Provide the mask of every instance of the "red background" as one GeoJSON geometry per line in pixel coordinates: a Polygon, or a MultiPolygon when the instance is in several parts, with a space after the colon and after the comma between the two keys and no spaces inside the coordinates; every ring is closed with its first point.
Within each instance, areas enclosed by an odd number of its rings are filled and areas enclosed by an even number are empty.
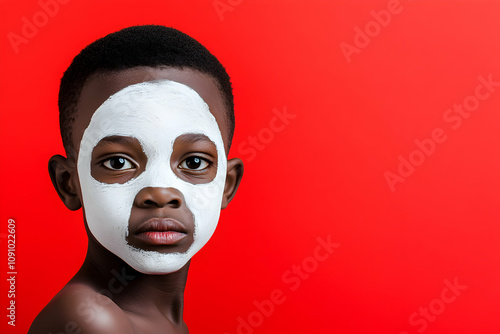
{"type": "Polygon", "coordinates": [[[15,52],[7,34],[22,34],[24,16],[30,23],[42,8],[38,1],[1,1],[0,39],[1,211],[1,326],[9,333],[25,333],[34,317],[79,268],[85,256],[86,241],[81,212],[69,212],[52,189],[46,166],[50,155],[63,153],[58,130],[57,96],[59,79],[73,57],[89,42],[121,28],[138,24],[163,24],[184,31],[204,44],[225,64],[234,84],[237,128],[230,156],[243,158],[247,167],[237,197],[222,214],[217,232],[207,246],[193,259],[185,295],[185,319],[192,333],[238,333],[238,319],[254,314],[253,333],[418,333],[500,333],[500,211],[498,203],[500,186],[500,86],[455,130],[442,118],[446,111],[475,93],[479,75],[500,82],[500,1],[447,1],[401,0],[389,23],[377,30],[372,11],[385,10],[392,1],[260,1],[220,0],[231,8],[219,16],[212,1],[134,1],[70,0],[15,52]],[[397,173],[400,155],[406,159],[418,148],[414,141],[428,139],[435,128],[442,128],[446,137],[414,172],[391,190],[383,174],[387,171],[397,173]],[[7,221],[11,217],[17,222],[17,327],[7,326],[6,243],[7,221]],[[262,302],[277,288],[287,299],[260,323],[254,301],[262,302]],[[355,45],[356,27],[364,30],[367,23],[373,37],[347,59],[341,49],[341,42],[355,45]],[[310,262],[321,236],[341,245],[324,262],[310,262]],[[308,278],[300,278],[296,291],[282,277],[293,265],[309,264],[308,278]],[[455,281],[468,287],[451,303],[440,302],[445,283],[455,281]],[[296,115],[280,132],[269,132],[275,109],[296,115]],[[414,312],[433,306],[432,321],[418,315],[418,326],[408,320],[414,312]],[[248,152],[252,137],[261,138],[255,156],[248,152]]]}

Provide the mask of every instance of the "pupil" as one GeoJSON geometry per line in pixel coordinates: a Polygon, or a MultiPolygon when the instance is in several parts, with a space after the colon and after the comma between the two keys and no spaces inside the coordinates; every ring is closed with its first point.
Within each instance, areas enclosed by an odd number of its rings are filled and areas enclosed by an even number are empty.
{"type": "Polygon", "coordinates": [[[196,169],[200,167],[201,163],[201,159],[197,157],[194,157],[187,160],[186,163],[188,167],[188,168],[192,169],[196,169]]]}
{"type": "Polygon", "coordinates": [[[112,168],[119,169],[123,167],[125,163],[125,159],[120,157],[115,157],[117,158],[113,158],[110,160],[110,164],[112,168]]]}

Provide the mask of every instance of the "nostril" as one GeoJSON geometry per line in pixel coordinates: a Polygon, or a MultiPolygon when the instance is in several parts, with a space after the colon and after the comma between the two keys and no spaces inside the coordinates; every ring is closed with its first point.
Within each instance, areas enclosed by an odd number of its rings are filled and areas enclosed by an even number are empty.
{"type": "Polygon", "coordinates": [[[171,200],[168,204],[167,202],[167,205],[172,207],[175,208],[179,208],[180,206],[180,201],[176,199],[173,199],[175,200],[171,200]]]}
{"type": "Polygon", "coordinates": [[[140,191],[137,195],[135,199],[135,205],[145,208],[165,207],[166,206],[173,208],[177,208],[181,207],[182,203],[182,195],[179,191],[174,188],[147,187],[146,187],[140,191]]]}
{"type": "MultiPolygon", "coordinates": [[[[153,200],[148,199],[143,202],[144,206],[150,207],[154,206],[156,207],[160,207],[164,205],[162,205],[153,200]]],[[[165,206],[170,206],[174,208],[179,208],[180,206],[180,201],[176,199],[175,199],[165,203],[165,206]]]]}
{"type": "Polygon", "coordinates": [[[144,205],[149,206],[155,206],[157,205],[154,201],[150,200],[146,200],[145,202],[144,200],[144,205]]]}

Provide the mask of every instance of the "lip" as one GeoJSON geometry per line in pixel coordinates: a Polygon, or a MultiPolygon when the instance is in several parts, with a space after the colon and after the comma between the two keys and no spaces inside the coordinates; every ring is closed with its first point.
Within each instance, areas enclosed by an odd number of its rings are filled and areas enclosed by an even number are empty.
{"type": "Polygon", "coordinates": [[[136,237],[140,239],[147,244],[152,245],[173,245],[184,239],[187,235],[187,229],[178,221],[171,218],[151,218],[141,224],[135,233],[136,237]]]}

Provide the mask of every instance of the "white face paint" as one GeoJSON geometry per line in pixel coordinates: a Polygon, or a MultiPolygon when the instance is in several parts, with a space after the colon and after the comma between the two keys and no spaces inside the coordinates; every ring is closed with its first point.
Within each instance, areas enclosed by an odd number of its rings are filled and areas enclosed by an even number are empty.
{"type": "Polygon", "coordinates": [[[217,123],[208,106],[194,90],[182,84],[167,80],[135,84],[127,87],[108,98],[95,112],[83,135],[79,152],[77,165],[84,203],[86,220],[91,233],[105,248],[119,257],[136,270],[149,274],[163,274],[176,271],[183,267],[197,251],[203,247],[213,234],[219,218],[227,165],[222,137],[217,123]],[[136,248],[127,243],[128,227],[134,200],[139,192],[146,187],[155,187],[174,188],[181,192],[188,208],[194,216],[194,241],[186,252],[164,253],[136,248]],[[102,138],[115,135],[137,138],[147,158],[145,170],[138,176],[122,184],[115,183],[111,184],[99,182],[91,174],[92,151],[102,138]],[[209,183],[195,184],[182,180],[172,170],[170,163],[175,139],[186,133],[202,134],[206,136],[215,144],[217,151],[217,172],[215,178],[209,183]]]}

